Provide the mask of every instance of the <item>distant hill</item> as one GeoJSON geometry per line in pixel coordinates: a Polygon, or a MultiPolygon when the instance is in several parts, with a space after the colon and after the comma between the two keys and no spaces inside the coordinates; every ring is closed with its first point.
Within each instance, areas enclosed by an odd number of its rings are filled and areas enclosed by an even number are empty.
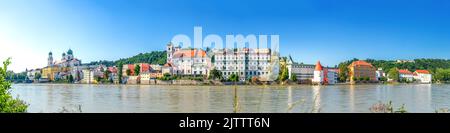
{"type": "Polygon", "coordinates": [[[105,60],[95,61],[89,63],[83,64],[86,65],[97,65],[102,64],[108,66],[117,66],[120,64],[128,64],[141,63],[158,64],[162,65],[166,63],[166,60],[167,56],[165,51],[153,51],[149,53],[141,53],[137,55],[127,58],[120,59],[115,61],[109,61],[105,60]]]}
{"type": "Polygon", "coordinates": [[[414,59],[413,62],[403,62],[391,61],[379,60],[367,59],[366,61],[378,68],[383,68],[384,70],[388,70],[392,68],[396,67],[400,69],[407,69],[413,71],[417,70],[418,69],[425,70],[429,70],[433,72],[437,69],[439,68],[446,69],[450,68],[450,60],[446,59],[414,59]]]}
{"type": "MultiPolygon", "coordinates": [[[[409,62],[398,62],[395,60],[384,60],[366,59],[367,62],[370,63],[377,68],[383,68],[383,70],[387,71],[391,69],[391,68],[406,69],[411,70],[409,71],[414,71],[418,69],[425,70],[429,70],[432,72],[439,68],[445,69],[449,69],[450,67],[450,60],[448,59],[415,59],[409,62]]],[[[340,64],[341,65],[347,66],[353,61],[357,60],[359,59],[354,59],[352,60],[345,61],[340,64]]]]}
{"type": "Polygon", "coordinates": [[[114,66],[115,64],[115,62],[113,61],[102,60],[98,61],[93,61],[89,63],[85,63],[82,65],[101,65],[99,64],[105,65],[109,67],[110,66],[114,66]]]}
{"type": "MultiPolygon", "coordinates": [[[[387,72],[393,68],[403,69],[407,69],[413,72],[418,69],[423,70],[429,70],[433,75],[433,82],[450,82],[450,60],[448,59],[416,59],[408,61],[400,61],[400,62],[392,60],[384,60],[366,59],[365,61],[369,63],[370,63],[377,68],[381,68],[386,72],[387,72]]],[[[339,81],[342,82],[346,82],[348,79],[348,71],[347,66],[353,62],[359,60],[355,58],[356,59],[349,60],[342,62],[339,64],[339,68],[341,73],[339,73],[339,81]]]]}

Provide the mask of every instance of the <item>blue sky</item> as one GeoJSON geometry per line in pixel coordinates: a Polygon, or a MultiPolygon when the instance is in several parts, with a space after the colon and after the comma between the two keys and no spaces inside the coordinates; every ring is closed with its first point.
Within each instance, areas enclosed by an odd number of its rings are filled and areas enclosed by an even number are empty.
{"type": "Polygon", "coordinates": [[[192,37],[194,25],[203,27],[203,35],[212,34],[217,34],[223,37],[229,34],[264,34],[269,35],[278,34],[280,38],[280,49],[283,55],[291,55],[295,61],[314,64],[318,59],[325,65],[333,66],[344,60],[355,58],[394,59],[437,58],[450,59],[450,0],[364,0],[301,0],[297,1],[277,0],[213,0],[209,1],[201,0],[149,0],[143,1],[129,0],[0,0],[0,58],[13,57],[12,70],[17,71],[22,71],[26,68],[34,68],[46,66],[47,52],[52,51],[56,59],[60,59],[60,55],[70,48],[74,50],[75,56],[85,62],[97,60],[114,60],[154,50],[162,50],[175,34],[186,34],[192,37]]]}

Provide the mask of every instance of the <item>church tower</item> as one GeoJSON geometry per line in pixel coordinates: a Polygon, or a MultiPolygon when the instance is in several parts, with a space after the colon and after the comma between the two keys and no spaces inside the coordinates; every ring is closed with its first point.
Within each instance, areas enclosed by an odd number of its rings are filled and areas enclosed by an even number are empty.
{"type": "Polygon", "coordinates": [[[49,52],[48,63],[49,68],[50,67],[53,66],[53,61],[52,52],[49,52]]]}
{"type": "Polygon", "coordinates": [[[172,58],[174,51],[175,53],[174,46],[172,43],[168,43],[170,44],[167,44],[166,48],[167,58],[166,62],[169,63],[173,62],[172,61],[172,58]]]}
{"type": "Polygon", "coordinates": [[[66,53],[62,53],[62,59],[60,60],[66,60],[66,53]]]}
{"type": "Polygon", "coordinates": [[[177,52],[181,50],[181,47],[179,46],[173,46],[175,45],[171,42],[169,42],[166,47],[167,58],[166,62],[169,63],[173,62],[172,61],[173,56],[175,52],[177,52]]]}
{"type": "Polygon", "coordinates": [[[74,59],[73,52],[70,48],[67,53],[67,60],[71,60],[74,59]]]}

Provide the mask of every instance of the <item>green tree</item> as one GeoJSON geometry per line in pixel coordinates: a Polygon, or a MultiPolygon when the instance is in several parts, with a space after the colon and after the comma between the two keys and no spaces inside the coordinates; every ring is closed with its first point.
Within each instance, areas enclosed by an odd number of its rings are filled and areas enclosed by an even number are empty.
{"type": "Polygon", "coordinates": [[[27,110],[28,105],[23,101],[17,98],[13,98],[10,93],[11,87],[11,82],[7,81],[6,78],[8,75],[7,70],[7,66],[11,63],[9,57],[7,60],[3,62],[3,67],[0,67],[0,112],[3,113],[17,113],[26,112],[27,110]]]}
{"type": "Polygon", "coordinates": [[[172,80],[172,78],[171,74],[167,73],[164,73],[162,79],[161,80],[167,81],[168,80],[172,80]]]}
{"type": "Polygon", "coordinates": [[[234,74],[231,74],[229,78],[230,81],[235,82],[239,81],[239,79],[238,75],[234,74]]]}
{"type": "Polygon", "coordinates": [[[129,69],[127,69],[126,72],[127,76],[133,76],[131,74],[131,70],[129,69]]]}
{"type": "Polygon", "coordinates": [[[399,81],[399,73],[397,68],[391,68],[388,73],[388,78],[393,80],[394,81],[399,81]]]}
{"type": "Polygon", "coordinates": [[[114,61],[105,61],[107,60],[94,61],[83,65],[98,65],[102,64],[107,66],[108,67],[116,65],[116,66],[120,66],[120,64],[130,64],[141,63],[158,64],[162,65],[166,63],[166,55],[167,57],[166,51],[151,51],[153,52],[145,53],[141,53],[137,55],[127,58],[121,59],[114,61]]]}
{"type": "Polygon", "coordinates": [[[364,81],[366,79],[364,77],[360,77],[359,76],[358,81],[364,81]]]}
{"type": "Polygon", "coordinates": [[[100,76],[96,76],[95,79],[97,82],[97,83],[101,83],[102,79],[100,76]]]}
{"type": "Polygon", "coordinates": [[[69,75],[68,81],[69,83],[73,83],[74,81],[74,77],[71,75],[69,75]]]}
{"type": "Polygon", "coordinates": [[[118,78],[119,84],[122,83],[122,77],[123,69],[122,71],[123,67],[123,65],[124,64],[120,63],[118,65],[118,78]]]}
{"type": "Polygon", "coordinates": [[[122,59],[115,61],[116,66],[117,65],[122,64],[130,64],[141,63],[158,64],[162,65],[166,63],[166,60],[167,56],[166,51],[153,51],[149,53],[141,53],[132,57],[122,59]]]}
{"type": "Polygon", "coordinates": [[[111,73],[111,71],[107,69],[103,74],[105,75],[103,75],[106,80],[109,80],[110,76],[109,76],[111,73]]]}
{"type": "Polygon", "coordinates": [[[438,82],[446,82],[450,81],[450,69],[445,69],[440,68],[436,69],[436,70],[433,76],[433,79],[438,82]]]}
{"type": "Polygon", "coordinates": [[[42,75],[40,74],[42,73],[36,73],[35,77],[33,78],[36,80],[40,79],[42,75]]]}
{"type": "Polygon", "coordinates": [[[215,55],[212,55],[211,59],[211,63],[215,63],[215,55]]]}
{"type": "MultiPolygon", "coordinates": [[[[342,82],[347,82],[347,80],[351,80],[349,78],[349,71],[348,67],[352,62],[360,60],[356,58],[354,58],[354,59],[346,61],[339,63],[338,67],[340,72],[339,73],[339,81],[342,82]]],[[[358,79],[353,78],[353,81],[357,81],[358,79]]]]}
{"type": "Polygon", "coordinates": [[[114,65],[114,61],[100,60],[98,61],[91,61],[93,62],[82,64],[85,65],[89,65],[87,66],[94,65],[104,65],[108,67],[113,66],[114,65]]]}
{"type": "Polygon", "coordinates": [[[215,67],[214,69],[210,71],[209,79],[218,80],[222,80],[223,79],[222,72],[221,71],[216,69],[215,67]]]}
{"type": "Polygon", "coordinates": [[[385,82],[387,81],[387,78],[385,77],[380,77],[380,79],[378,80],[385,82]]]}
{"type": "Polygon", "coordinates": [[[402,83],[407,83],[408,82],[406,78],[401,78],[400,81],[402,83]]]}
{"type": "Polygon", "coordinates": [[[280,77],[280,81],[286,81],[289,77],[289,72],[286,66],[284,66],[283,65],[282,70],[280,77]]]}
{"type": "Polygon", "coordinates": [[[140,69],[141,69],[140,65],[136,65],[134,69],[134,75],[137,76],[140,74],[140,69]]]}
{"type": "Polygon", "coordinates": [[[366,81],[370,81],[370,77],[364,77],[365,82],[366,81]]]}
{"type": "Polygon", "coordinates": [[[348,69],[346,64],[348,63],[340,63],[339,66],[340,73],[339,74],[339,81],[342,82],[346,82],[348,77],[348,69]]]}
{"type": "MultiPolygon", "coordinates": [[[[416,59],[406,62],[398,62],[395,60],[382,60],[366,59],[366,62],[370,63],[377,68],[382,68],[387,71],[387,72],[393,68],[404,69],[406,69],[414,71],[419,69],[422,70],[428,70],[434,74],[435,73],[437,69],[441,68],[442,69],[449,69],[450,67],[450,60],[448,59],[416,59]]],[[[344,74],[342,68],[341,64],[349,65],[347,63],[351,62],[353,60],[348,60],[350,61],[345,61],[340,63],[339,67],[341,71],[341,74],[344,74]]],[[[342,75],[340,75],[341,79],[342,75]]]]}
{"type": "Polygon", "coordinates": [[[291,80],[295,82],[297,81],[297,77],[296,74],[292,73],[291,76],[291,80]]]}

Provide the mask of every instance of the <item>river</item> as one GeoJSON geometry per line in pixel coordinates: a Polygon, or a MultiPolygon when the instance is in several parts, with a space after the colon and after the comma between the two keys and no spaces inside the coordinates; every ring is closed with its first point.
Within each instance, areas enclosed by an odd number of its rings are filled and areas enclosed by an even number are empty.
{"type": "MultiPolygon", "coordinates": [[[[224,113],[233,112],[234,94],[234,86],[165,86],[143,85],[103,85],[81,84],[14,84],[11,94],[23,100],[29,105],[28,112],[61,112],[63,107],[67,110],[77,111],[80,106],[83,113],[90,112],[125,112],[176,113],[180,112],[187,113],[224,113]]],[[[254,113],[252,112],[287,113],[307,113],[311,112],[350,113],[354,112],[359,113],[370,112],[369,108],[375,103],[393,101],[395,109],[404,104],[408,112],[433,112],[437,109],[450,107],[450,85],[422,84],[402,84],[400,85],[343,85],[321,86],[297,85],[299,86],[237,86],[237,93],[239,104],[239,112],[254,113]]]]}

